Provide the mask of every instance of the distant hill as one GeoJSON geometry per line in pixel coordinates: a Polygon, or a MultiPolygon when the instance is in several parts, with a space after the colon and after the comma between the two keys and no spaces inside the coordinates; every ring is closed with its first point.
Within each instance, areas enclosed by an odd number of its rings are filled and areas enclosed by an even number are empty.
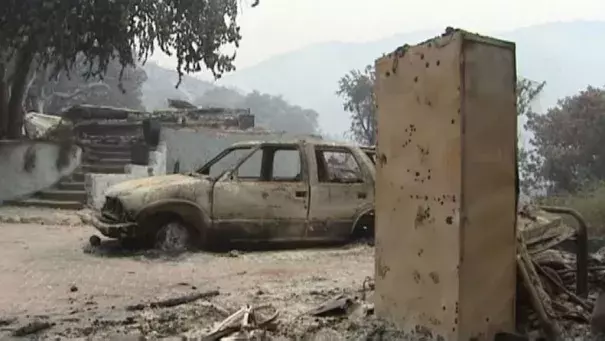
{"type": "MultiPolygon", "coordinates": [[[[343,111],[341,101],[335,94],[339,78],[353,68],[362,68],[383,54],[389,52],[406,43],[414,44],[441,33],[436,30],[397,35],[377,41],[365,43],[352,43],[332,42],[313,45],[303,49],[271,58],[258,64],[224,76],[218,83],[247,91],[256,90],[274,95],[283,95],[284,99],[292,103],[313,109],[320,114],[319,122],[323,130],[333,133],[338,133],[348,128],[347,114],[343,111]]],[[[589,85],[601,86],[605,84],[605,46],[600,44],[605,34],[605,22],[571,22],[569,23],[553,23],[522,28],[507,32],[495,32],[492,36],[517,42],[517,65],[519,75],[538,81],[546,80],[547,84],[537,109],[544,109],[555,104],[557,99],[573,94],[589,85]]]]}
{"type": "Polygon", "coordinates": [[[167,109],[168,105],[167,99],[182,99],[199,106],[208,106],[234,108],[249,108],[256,117],[256,125],[269,129],[303,134],[318,133],[318,112],[289,103],[280,97],[256,91],[244,92],[234,89],[216,86],[209,82],[190,76],[184,76],[181,84],[176,89],[175,87],[178,82],[178,76],[175,70],[166,69],[153,62],[148,62],[143,67],[147,75],[147,79],[143,86],[143,104],[147,110],[167,109]]]}
{"type": "Polygon", "coordinates": [[[143,86],[143,103],[147,110],[163,109],[167,108],[167,99],[170,98],[186,100],[192,102],[206,92],[215,87],[211,83],[191,76],[185,75],[178,89],[174,87],[178,84],[178,75],[175,70],[166,69],[149,60],[143,67],[147,75],[147,80],[143,86]]]}

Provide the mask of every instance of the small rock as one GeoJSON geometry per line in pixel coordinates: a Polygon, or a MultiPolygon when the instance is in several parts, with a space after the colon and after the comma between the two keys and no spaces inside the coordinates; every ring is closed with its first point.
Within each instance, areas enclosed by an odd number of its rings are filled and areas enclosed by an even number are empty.
{"type": "Polygon", "coordinates": [[[47,329],[55,325],[47,321],[35,320],[13,331],[13,336],[21,337],[31,335],[47,329]]]}
{"type": "Polygon", "coordinates": [[[9,216],[4,219],[6,223],[13,224],[18,224],[22,222],[22,221],[21,217],[17,216],[9,216]]]}
{"type": "Polygon", "coordinates": [[[70,288],[70,292],[76,292],[78,291],[78,287],[74,284],[72,284],[70,288]]]}
{"type": "Polygon", "coordinates": [[[237,257],[241,256],[241,252],[238,250],[232,250],[228,252],[227,256],[230,257],[237,257]]]}
{"type": "Polygon", "coordinates": [[[0,318],[0,327],[9,325],[17,321],[17,318],[0,318]]]}

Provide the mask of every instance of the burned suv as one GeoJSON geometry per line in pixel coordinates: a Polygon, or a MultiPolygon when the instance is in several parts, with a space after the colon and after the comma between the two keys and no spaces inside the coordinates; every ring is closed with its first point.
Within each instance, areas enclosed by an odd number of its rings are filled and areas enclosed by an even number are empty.
{"type": "Polygon", "coordinates": [[[287,142],[245,142],[232,145],[195,172],[151,177],[123,182],[108,188],[103,209],[94,215],[92,224],[105,236],[130,242],[143,243],[164,249],[177,250],[193,247],[211,247],[239,241],[286,242],[315,241],[345,241],[357,236],[373,236],[374,188],[375,171],[373,161],[373,150],[352,145],[319,141],[298,140],[287,142]]]}

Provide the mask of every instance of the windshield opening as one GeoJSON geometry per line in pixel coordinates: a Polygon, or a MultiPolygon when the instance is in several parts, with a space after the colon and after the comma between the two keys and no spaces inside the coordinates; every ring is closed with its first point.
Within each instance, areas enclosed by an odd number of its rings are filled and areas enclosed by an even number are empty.
{"type": "Polygon", "coordinates": [[[209,175],[210,177],[215,179],[219,177],[227,170],[233,167],[243,158],[248,155],[252,151],[253,147],[249,146],[245,146],[241,147],[236,147],[227,149],[222,152],[199,169],[195,172],[204,175],[209,175]]]}
{"type": "Polygon", "coordinates": [[[370,159],[375,166],[376,163],[376,155],[375,151],[371,150],[364,150],[365,153],[370,159]]]}

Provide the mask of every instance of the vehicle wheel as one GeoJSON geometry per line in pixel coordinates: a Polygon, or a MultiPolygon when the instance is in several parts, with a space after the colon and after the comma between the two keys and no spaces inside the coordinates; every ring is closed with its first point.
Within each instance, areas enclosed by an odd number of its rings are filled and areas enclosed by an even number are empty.
{"type": "Polygon", "coordinates": [[[192,237],[190,229],[185,225],[178,221],[171,221],[161,226],[156,235],[155,248],[165,252],[184,252],[192,248],[192,237]]]}
{"type": "Polygon", "coordinates": [[[368,244],[373,245],[375,236],[374,221],[374,214],[373,213],[362,216],[357,223],[354,229],[353,236],[352,236],[354,240],[367,242],[368,244]]]}
{"type": "Polygon", "coordinates": [[[96,247],[100,246],[101,244],[101,239],[97,235],[93,235],[89,238],[89,242],[91,246],[96,247]]]}

